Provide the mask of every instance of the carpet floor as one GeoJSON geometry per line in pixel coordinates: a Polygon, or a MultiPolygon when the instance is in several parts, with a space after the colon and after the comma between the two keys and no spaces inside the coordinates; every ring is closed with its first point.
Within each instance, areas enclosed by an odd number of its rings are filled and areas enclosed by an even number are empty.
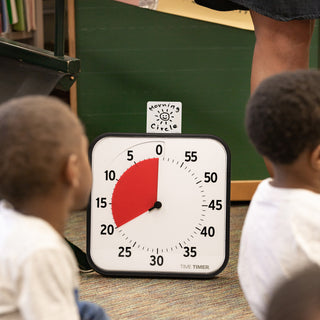
{"type": "MultiPolygon", "coordinates": [[[[96,303],[102,306],[113,320],[121,320],[132,319],[147,320],[151,319],[164,320],[197,319],[201,320],[214,319],[255,319],[247,304],[240,287],[237,275],[237,263],[241,231],[248,206],[244,204],[235,204],[231,206],[230,221],[230,255],[227,267],[215,278],[208,280],[155,279],[147,278],[131,278],[105,277],[95,272],[80,274],[80,299],[96,303]]],[[[71,215],[66,230],[66,238],[85,251],[86,241],[86,212],[78,212],[71,215]]]]}

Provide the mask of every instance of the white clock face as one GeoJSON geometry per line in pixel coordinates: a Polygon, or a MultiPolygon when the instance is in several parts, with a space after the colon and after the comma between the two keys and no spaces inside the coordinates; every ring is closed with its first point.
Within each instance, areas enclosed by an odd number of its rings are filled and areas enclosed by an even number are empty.
{"type": "Polygon", "coordinates": [[[193,277],[210,277],[220,272],[226,265],[228,257],[230,160],[228,148],[220,140],[211,136],[127,134],[107,134],[98,138],[90,147],[93,178],[93,184],[90,204],[88,210],[88,258],[94,269],[105,275],[123,275],[193,277]]]}

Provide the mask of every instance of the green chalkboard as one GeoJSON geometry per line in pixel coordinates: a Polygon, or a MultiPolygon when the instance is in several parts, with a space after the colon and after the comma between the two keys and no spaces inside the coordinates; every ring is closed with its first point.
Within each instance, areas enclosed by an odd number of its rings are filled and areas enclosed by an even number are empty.
{"type": "MultiPolygon", "coordinates": [[[[263,162],[248,141],[244,128],[244,108],[249,95],[249,85],[252,54],[255,39],[253,31],[247,31],[144,9],[109,0],[76,0],[75,5],[76,27],[76,44],[77,56],[81,62],[81,71],[78,82],[78,113],[86,127],[90,140],[104,132],[134,132],[141,133],[146,131],[146,117],[147,101],[182,101],[182,133],[213,134],[222,138],[230,146],[232,157],[232,165],[231,174],[232,180],[254,180],[266,177],[267,173],[263,162]]],[[[311,53],[311,63],[313,67],[318,67],[318,32],[315,32],[311,53]]]]}

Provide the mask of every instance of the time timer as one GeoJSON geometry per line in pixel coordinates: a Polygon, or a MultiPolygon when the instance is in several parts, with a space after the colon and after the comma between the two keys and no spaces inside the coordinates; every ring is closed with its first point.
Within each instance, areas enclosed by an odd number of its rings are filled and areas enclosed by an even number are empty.
{"type": "Polygon", "coordinates": [[[229,252],[229,219],[230,153],[226,144],[219,138],[209,135],[155,134],[125,134],[107,133],[98,137],[90,146],[90,159],[92,167],[93,183],[88,209],[87,230],[87,253],[90,264],[99,273],[107,275],[201,278],[210,278],[222,271],[227,264],[229,252]]]}

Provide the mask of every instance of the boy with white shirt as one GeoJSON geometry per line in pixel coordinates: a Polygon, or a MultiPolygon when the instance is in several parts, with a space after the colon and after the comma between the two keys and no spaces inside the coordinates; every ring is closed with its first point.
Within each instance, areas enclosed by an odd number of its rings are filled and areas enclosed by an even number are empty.
{"type": "Polygon", "coordinates": [[[78,119],[72,114],[67,105],[55,98],[39,96],[30,96],[11,100],[0,106],[0,200],[0,262],[0,319],[13,320],[80,320],[103,320],[107,318],[102,308],[94,304],[78,301],[78,273],[76,260],[72,251],[63,238],[64,228],[71,211],[83,208],[87,203],[91,187],[91,171],[87,156],[88,143],[83,127],[78,119]]]}
{"type": "Polygon", "coordinates": [[[252,310],[258,319],[264,319],[267,305],[271,294],[278,283],[290,277],[298,270],[311,265],[320,265],[320,88],[320,73],[316,71],[296,71],[279,74],[264,80],[251,97],[248,103],[246,117],[246,126],[249,137],[259,153],[267,159],[272,164],[274,176],[261,182],[251,201],[242,232],[239,257],[238,272],[241,286],[252,310]]]}

